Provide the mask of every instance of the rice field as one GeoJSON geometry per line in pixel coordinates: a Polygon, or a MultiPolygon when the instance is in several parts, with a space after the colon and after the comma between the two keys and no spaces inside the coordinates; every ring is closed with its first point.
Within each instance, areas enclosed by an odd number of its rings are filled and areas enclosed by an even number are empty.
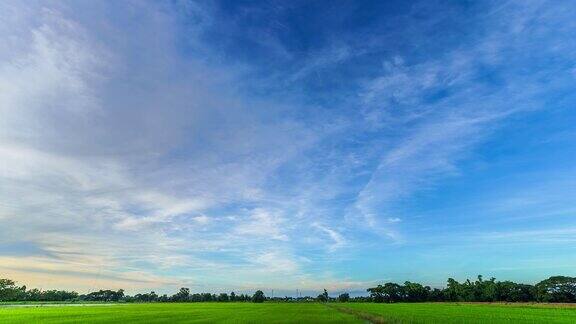
{"type": "Polygon", "coordinates": [[[348,303],[343,310],[368,318],[372,317],[383,323],[503,323],[576,323],[576,307],[569,305],[531,304],[507,304],[467,303],[411,303],[385,304],[363,303],[348,303]]]}
{"type": "Polygon", "coordinates": [[[321,304],[309,303],[288,304],[284,303],[265,303],[261,304],[247,303],[208,303],[158,304],[122,304],[79,306],[45,307],[14,307],[0,308],[0,323],[364,323],[353,315],[335,311],[321,304]]]}
{"type": "Polygon", "coordinates": [[[0,323],[371,323],[555,323],[576,323],[576,307],[563,305],[479,304],[435,303],[406,304],[340,303],[327,304],[313,303],[209,303],[165,304],[141,304],[35,305],[0,306],[0,323]]]}

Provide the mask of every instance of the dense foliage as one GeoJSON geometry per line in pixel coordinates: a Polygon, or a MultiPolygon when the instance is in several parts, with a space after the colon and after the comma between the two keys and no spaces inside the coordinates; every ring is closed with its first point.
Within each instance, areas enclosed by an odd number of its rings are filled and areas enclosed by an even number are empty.
{"type": "Polygon", "coordinates": [[[266,298],[265,297],[264,293],[260,290],[257,290],[253,296],[252,301],[256,303],[260,303],[264,302],[266,298]]]}
{"type": "Polygon", "coordinates": [[[447,287],[443,289],[433,288],[416,283],[406,282],[402,285],[394,283],[388,283],[367,289],[373,302],[409,302],[442,301],[487,302],[503,301],[508,302],[564,302],[568,303],[576,302],[576,278],[559,276],[551,277],[535,285],[521,284],[509,281],[498,281],[494,278],[483,280],[482,276],[478,276],[476,281],[465,280],[462,284],[452,278],[448,278],[447,287]]]}
{"type": "Polygon", "coordinates": [[[477,302],[558,302],[571,303],[576,302],[576,277],[554,276],[533,285],[516,283],[511,281],[498,281],[494,278],[485,281],[480,275],[476,281],[467,280],[461,283],[451,278],[448,279],[446,287],[442,289],[426,286],[408,281],[403,284],[390,282],[367,289],[369,296],[360,296],[352,298],[348,293],[342,293],[336,298],[331,298],[326,290],[316,298],[308,297],[280,297],[272,298],[266,297],[261,290],[256,291],[253,296],[242,294],[238,295],[233,292],[216,294],[208,293],[195,293],[191,294],[189,288],[182,288],[172,296],[165,295],[159,295],[154,292],[139,294],[133,296],[125,295],[124,290],[101,290],[81,295],[75,292],[60,290],[50,290],[28,289],[24,286],[19,286],[11,279],[0,279],[0,302],[21,301],[76,301],[111,302],[251,302],[261,303],[267,300],[304,302],[309,301],[332,302],[355,302],[368,301],[380,303],[440,301],[477,302]]]}
{"type": "Polygon", "coordinates": [[[13,280],[7,279],[0,279],[0,301],[62,301],[75,299],[79,296],[76,292],[72,292],[56,290],[51,290],[41,291],[37,289],[26,290],[26,286],[18,286],[13,280]]]}

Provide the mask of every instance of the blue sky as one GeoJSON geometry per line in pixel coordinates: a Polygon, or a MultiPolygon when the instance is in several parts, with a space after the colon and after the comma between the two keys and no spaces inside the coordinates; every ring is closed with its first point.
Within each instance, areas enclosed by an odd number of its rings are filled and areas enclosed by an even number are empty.
{"type": "Polygon", "coordinates": [[[169,293],[184,285],[194,291],[252,291],[256,289],[291,295],[298,289],[313,294],[320,290],[360,292],[378,282],[410,280],[441,287],[449,276],[459,280],[480,275],[533,283],[554,274],[575,275],[576,263],[576,110],[576,4],[571,1],[102,1],[3,1],[0,7],[0,274],[36,287],[77,289],[124,288],[130,292],[152,290],[169,293]]]}

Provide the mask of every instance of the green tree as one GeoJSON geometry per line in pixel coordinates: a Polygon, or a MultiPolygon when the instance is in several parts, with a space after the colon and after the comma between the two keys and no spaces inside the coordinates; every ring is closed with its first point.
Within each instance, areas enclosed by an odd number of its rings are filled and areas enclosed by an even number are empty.
{"type": "Polygon", "coordinates": [[[426,286],[426,287],[418,283],[414,283],[406,281],[403,288],[404,296],[405,301],[412,302],[422,302],[428,300],[429,295],[430,291],[430,287],[426,286]]]}
{"type": "Polygon", "coordinates": [[[348,293],[343,293],[338,296],[338,301],[341,302],[348,302],[350,299],[350,297],[348,293]]]}
{"type": "Polygon", "coordinates": [[[496,293],[498,301],[517,302],[526,302],[535,300],[534,286],[525,284],[521,284],[515,283],[511,281],[505,281],[501,282],[496,282],[496,293]]]}
{"type": "Polygon", "coordinates": [[[449,278],[447,282],[447,286],[445,290],[444,291],[444,295],[448,301],[458,301],[462,300],[461,293],[462,289],[461,288],[461,284],[453,278],[449,278]]]}
{"type": "Polygon", "coordinates": [[[327,302],[329,301],[329,297],[326,289],[324,289],[324,292],[322,294],[318,295],[317,300],[321,302],[327,302]]]}
{"type": "Polygon", "coordinates": [[[26,294],[26,286],[20,286],[22,287],[17,286],[15,281],[8,279],[0,279],[0,301],[14,301],[25,300],[26,294]]]}
{"type": "Polygon", "coordinates": [[[226,302],[230,301],[229,297],[227,293],[220,293],[217,299],[220,302],[226,302]]]}
{"type": "Polygon", "coordinates": [[[403,297],[403,287],[395,283],[388,282],[383,285],[379,285],[373,288],[368,288],[367,290],[370,294],[373,301],[378,302],[384,302],[389,303],[402,301],[403,297]]]}
{"type": "Polygon", "coordinates": [[[171,297],[172,301],[180,302],[189,301],[190,293],[190,289],[188,288],[182,287],[178,292],[171,297]]]}
{"type": "Polygon", "coordinates": [[[255,303],[261,303],[265,301],[265,297],[264,293],[260,290],[257,290],[252,297],[252,301],[255,303]]]}
{"type": "Polygon", "coordinates": [[[536,295],[537,300],[543,302],[576,302],[576,277],[554,276],[542,281],[535,285],[536,295]]]}
{"type": "Polygon", "coordinates": [[[444,292],[442,289],[434,288],[429,293],[429,295],[428,300],[431,301],[437,301],[437,302],[446,300],[445,299],[444,292]]]}

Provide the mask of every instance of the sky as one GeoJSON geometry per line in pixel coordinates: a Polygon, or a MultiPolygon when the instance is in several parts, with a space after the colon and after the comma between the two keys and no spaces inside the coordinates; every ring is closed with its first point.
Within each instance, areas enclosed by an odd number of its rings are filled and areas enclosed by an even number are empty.
{"type": "Polygon", "coordinates": [[[0,277],[12,278],[30,287],[84,291],[125,288],[128,293],[151,291],[170,293],[187,286],[194,292],[252,292],[258,288],[277,295],[316,294],[325,287],[332,294],[345,291],[359,293],[378,283],[413,281],[441,288],[449,276],[461,281],[478,275],[533,284],[552,275],[576,275],[576,3],[572,1],[161,1],[0,1],[0,277]]]}

